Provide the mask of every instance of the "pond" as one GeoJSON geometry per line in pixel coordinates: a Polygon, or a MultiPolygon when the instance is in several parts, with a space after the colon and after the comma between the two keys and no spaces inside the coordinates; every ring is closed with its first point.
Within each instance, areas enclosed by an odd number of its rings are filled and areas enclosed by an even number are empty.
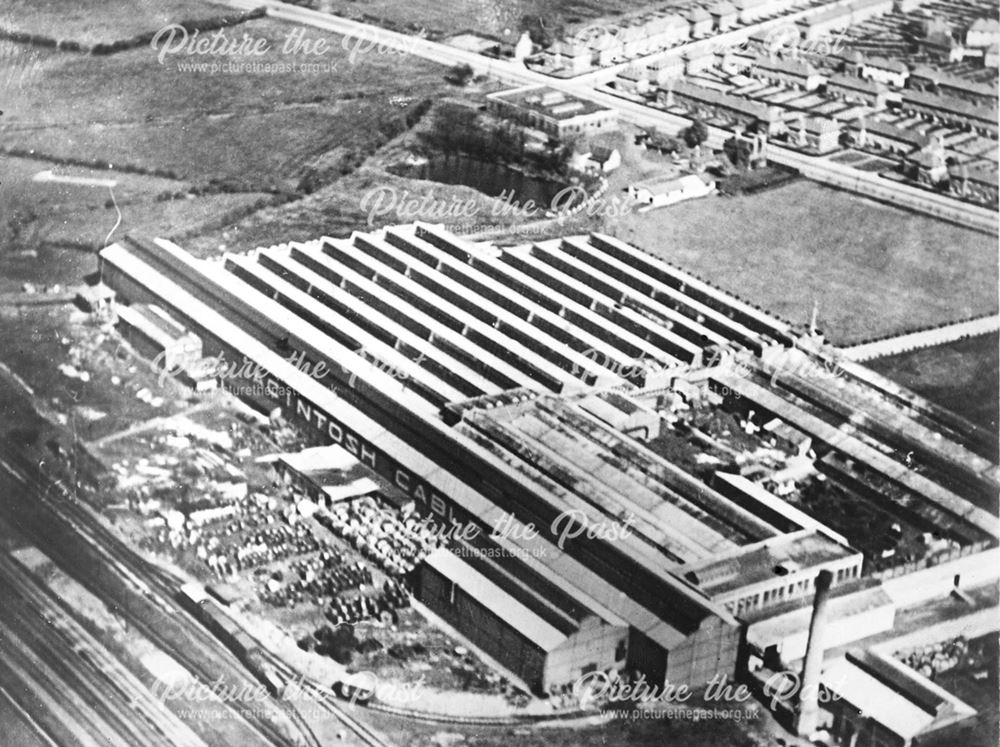
{"type": "Polygon", "coordinates": [[[567,191],[567,184],[527,175],[517,170],[501,164],[484,161],[460,154],[449,154],[435,157],[424,164],[411,167],[406,175],[416,178],[448,184],[468,186],[490,196],[502,199],[513,209],[530,206],[529,202],[537,208],[531,214],[541,214],[555,203],[562,209],[581,199],[582,190],[567,191]]]}

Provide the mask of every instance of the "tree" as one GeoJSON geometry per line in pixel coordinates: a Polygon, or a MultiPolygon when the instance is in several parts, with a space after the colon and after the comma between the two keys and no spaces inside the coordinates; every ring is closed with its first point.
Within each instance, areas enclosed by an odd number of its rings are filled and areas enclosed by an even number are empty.
{"type": "Polygon", "coordinates": [[[723,145],[723,150],[730,162],[734,164],[739,170],[744,170],[749,167],[752,149],[749,143],[745,140],[738,140],[734,137],[727,140],[723,145]]]}
{"type": "Polygon", "coordinates": [[[41,218],[36,208],[27,197],[20,195],[12,188],[0,189],[0,249],[15,252],[35,248],[44,241],[44,232],[41,218]]]}
{"type": "Polygon", "coordinates": [[[558,13],[547,17],[531,14],[522,16],[520,25],[522,31],[528,31],[532,39],[543,48],[549,47],[556,41],[564,37],[566,33],[566,26],[564,21],[558,13]]]}
{"type": "Polygon", "coordinates": [[[673,153],[680,150],[681,144],[679,140],[658,130],[654,130],[650,135],[647,141],[647,148],[651,149],[655,149],[663,153],[673,153]]]}
{"type": "Polygon", "coordinates": [[[482,138],[478,111],[468,106],[451,102],[444,102],[435,108],[433,122],[427,137],[433,144],[447,151],[462,150],[475,153],[482,138]]]}
{"type": "Polygon", "coordinates": [[[692,148],[705,142],[708,138],[708,127],[699,119],[695,119],[690,126],[683,131],[682,136],[687,145],[692,148]]]}
{"type": "Polygon", "coordinates": [[[459,86],[466,86],[474,76],[474,70],[468,63],[458,64],[449,69],[445,76],[445,80],[449,83],[459,86]]]}

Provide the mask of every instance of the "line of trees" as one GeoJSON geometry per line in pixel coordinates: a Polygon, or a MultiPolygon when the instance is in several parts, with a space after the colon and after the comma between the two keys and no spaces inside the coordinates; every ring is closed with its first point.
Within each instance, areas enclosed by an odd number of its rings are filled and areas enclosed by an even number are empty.
{"type": "Polygon", "coordinates": [[[427,144],[446,152],[461,152],[475,157],[513,164],[529,164],[541,170],[559,174],[564,173],[574,150],[574,140],[550,140],[546,148],[539,150],[527,149],[524,129],[515,123],[484,117],[480,111],[467,105],[451,102],[443,102],[435,108],[431,125],[423,136],[427,144]]]}

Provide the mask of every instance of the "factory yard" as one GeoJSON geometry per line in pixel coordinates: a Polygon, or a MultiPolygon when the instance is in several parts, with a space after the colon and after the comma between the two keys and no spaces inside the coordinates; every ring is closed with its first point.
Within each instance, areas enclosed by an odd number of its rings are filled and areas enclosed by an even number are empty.
{"type": "MultiPolygon", "coordinates": [[[[149,427],[120,439],[113,434],[93,449],[116,477],[113,504],[105,508],[122,532],[159,562],[178,568],[219,592],[249,619],[273,623],[297,641],[300,649],[347,666],[350,671],[373,672],[384,685],[399,683],[397,696],[405,698],[405,685],[435,690],[500,695],[524,703],[527,697],[409,607],[407,576],[424,555],[446,542],[445,536],[425,522],[403,513],[390,499],[402,502],[391,485],[382,481],[364,489],[380,491],[325,508],[276,472],[274,461],[261,462],[259,457],[300,450],[305,444],[290,428],[268,424],[223,398],[200,408],[149,423],[149,427]]],[[[324,471],[330,486],[352,486],[368,472],[342,451],[344,469],[324,471]]]]}

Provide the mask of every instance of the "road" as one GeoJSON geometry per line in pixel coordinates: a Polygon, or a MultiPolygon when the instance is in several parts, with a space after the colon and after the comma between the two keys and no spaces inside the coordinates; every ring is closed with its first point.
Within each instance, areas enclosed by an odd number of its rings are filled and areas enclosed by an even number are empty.
{"type": "MultiPolygon", "coordinates": [[[[342,35],[351,65],[366,54],[378,54],[380,50],[391,49],[421,57],[445,65],[468,64],[478,73],[487,74],[511,85],[544,85],[616,109],[621,120],[645,128],[655,127],[670,131],[676,131],[690,124],[690,120],[592,88],[609,72],[603,71],[571,79],[560,79],[527,69],[522,63],[492,58],[437,42],[380,28],[372,25],[271,0],[224,0],[225,4],[245,11],[264,4],[270,17],[342,35]]],[[[856,170],[821,157],[814,157],[770,143],[767,156],[774,163],[798,170],[807,178],[979,230],[994,233],[998,232],[997,215],[993,211],[912,186],[884,180],[875,173],[856,170]]],[[[732,135],[730,131],[709,126],[709,145],[717,148],[732,135]]],[[[697,44],[721,43],[718,37],[697,44]]]]}

